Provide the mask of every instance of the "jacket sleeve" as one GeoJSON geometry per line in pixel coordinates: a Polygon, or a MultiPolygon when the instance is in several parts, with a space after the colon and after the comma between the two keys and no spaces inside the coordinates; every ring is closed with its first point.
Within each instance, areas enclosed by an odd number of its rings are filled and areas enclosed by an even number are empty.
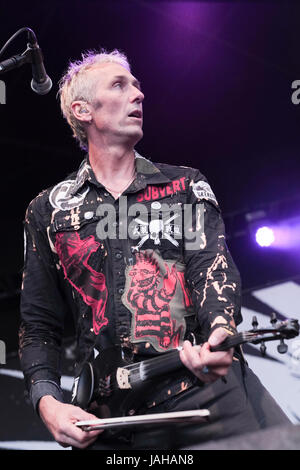
{"type": "Polygon", "coordinates": [[[63,395],[60,385],[60,365],[61,347],[66,306],[59,287],[58,276],[53,255],[48,241],[47,232],[40,207],[42,197],[37,197],[29,206],[26,212],[24,227],[25,238],[24,243],[25,253],[23,277],[21,292],[21,319],[19,331],[19,354],[21,366],[24,374],[26,388],[30,395],[35,410],[37,410],[38,401],[44,395],[53,395],[58,401],[63,401],[63,395]]]}
{"type": "Polygon", "coordinates": [[[204,176],[200,172],[196,171],[190,182],[185,215],[184,231],[185,237],[184,252],[186,268],[186,281],[190,290],[194,307],[196,312],[202,336],[207,339],[216,328],[222,327],[232,334],[236,333],[236,326],[242,321],[241,312],[241,282],[239,273],[226,244],[224,225],[219,206],[213,193],[204,176]]]}

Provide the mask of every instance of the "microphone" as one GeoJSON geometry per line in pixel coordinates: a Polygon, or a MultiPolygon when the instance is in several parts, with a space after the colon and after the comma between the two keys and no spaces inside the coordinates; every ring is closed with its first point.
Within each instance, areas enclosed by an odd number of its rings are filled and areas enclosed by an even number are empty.
{"type": "Polygon", "coordinates": [[[33,43],[29,42],[28,46],[31,53],[32,75],[33,77],[31,82],[31,86],[32,90],[38,94],[42,95],[46,94],[51,90],[52,86],[52,81],[48,75],[47,75],[43,61],[43,55],[41,50],[36,41],[33,41],[33,43]]]}
{"type": "Polygon", "coordinates": [[[8,71],[18,68],[27,63],[31,63],[32,69],[32,76],[31,87],[33,91],[41,95],[48,93],[52,87],[52,81],[47,74],[45,68],[43,61],[43,54],[37,42],[35,33],[29,27],[24,27],[17,31],[6,43],[0,51],[0,56],[16,36],[25,31],[27,31],[28,37],[27,49],[21,54],[16,55],[4,61],[0,62],[0,75],[8,71]]]}

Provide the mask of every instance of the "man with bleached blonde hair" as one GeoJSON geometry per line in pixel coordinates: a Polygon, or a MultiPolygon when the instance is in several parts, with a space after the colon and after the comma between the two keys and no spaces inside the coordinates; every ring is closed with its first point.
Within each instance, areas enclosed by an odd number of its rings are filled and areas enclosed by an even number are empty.
{"type": "Polygon", "coordinates": [[[20,357],[28,391],[35,409],[58,443],[76,448],[117,449],[173,449],[209,440],[247,432],[289,421],[244,362],[239,349],[212,352],[211,348],[236,333],[236,327],[241,321],[241,295],[239,274],[226,245],[224,227],[218,202],[204,176],[197,169],[152,162],[138,154],[135,147],[143,136],[143,94],[139,80],[133,75],[125,55],[116,50],[110,53],[105,51],[84,54],[81,61],[72,62],[60,82],[59,92],[62,111],[82,149],[88,152],[78,171],[42,193],[30,203],[25,216],[26,249],[21,302],[20,357]],[[124,413],[134,415],[205,408],[209,410],[211,418],[209,423],[173,428],[171,433],[164,428],[101,430],[86,431],[76,426],[76,422],[101,416],[103,400],[107,411],[110,404],[104,397],[108,392],[111,371],[107,372],[112,355],[106,351],[121,351],[120,356],[130,363],[170,354],[180,348],[179,370],[162,369],[131,401],[131,408],[124,410],[122,394],[109,411],[114,417],[124,413]],[[60,385],[60,364],[64,319],[69,311],[74,315],[77,334],[77,355],[72,404],[65,403],[60,385]],[[88,363],[98,370],[96,375],[106,371],[102,379],[82,394],[77,389],[88,363]],[[188,206],[198,209],[191,214],[187,231],[179,210],[188,206]],[[196,339],[202,343],[201,347],[190,344],[196,339]],[[196,241],[190,242],[191,234],[195,236],[196,241]]]}
{"type": "Polygon", "coordinates": [[[64,74],[59,83],[59,93],[62,113],[73,131],[73,135],[78,141],[81,148],[87,151],[87,138],[85,129],[83,123],[75,117],[72,108],[72,103],[75,101],[89,102],[93,100],[95,87],[98,80],[91,80],[87,72],[98,65],[105,63],[114,63],[120,65],[130,72],[130,65],[125,55],[119,51],[115,50],[109,53],[104,50],[100,52],[92,51],[82,54],[82,60],[71,62],[66,73],[64,74]]]}

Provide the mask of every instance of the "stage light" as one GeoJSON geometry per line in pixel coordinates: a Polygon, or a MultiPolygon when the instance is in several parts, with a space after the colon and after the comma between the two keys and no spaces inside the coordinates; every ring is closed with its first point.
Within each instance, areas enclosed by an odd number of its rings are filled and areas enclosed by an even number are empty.
{"type": "Polygon", "coordinates": [[[268,248],[271,250],[280,250],[291,251],[296,250],[297,256],[300,255],[300,196],[267,204],[264,207],[250,212],[242,211],[228,214],[225,220],[227,229],[226,236],[230,238],[243,237],[247,237],[249,242],[255,246],[259,247],[268,248]]]}
{"type": "Polygon", "coordinates": [[[268,247],[272,245],[275,241],[275,235],[273,229],[267,226],[262,226],[264,227],[259,227],[256,231],[256,233],[255,238],[258,245],[262,247],[268,247]]]}
{"type": "Polygon", "coordinates": [[[300,246],[300,217],[298,216],[283,220],[273,226],[275,237],[274,247],[282,249],[295,249],[299,250],[300,246]]]}

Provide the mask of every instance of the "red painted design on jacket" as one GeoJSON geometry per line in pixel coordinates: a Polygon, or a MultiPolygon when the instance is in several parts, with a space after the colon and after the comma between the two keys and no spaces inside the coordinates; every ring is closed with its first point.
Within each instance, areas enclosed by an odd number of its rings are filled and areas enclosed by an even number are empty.
{"type": "Polygon", "coordinates": [[[95,271],[88,263],[90,257],[98,248],[100,243],[95,241],[95,236],[90,236],[82,240],[78,233],[72,233],[65,232],[56,234],[56,239],[55,246],[62,265],[65,277],[75,289],[82,297],[85,303],[91,307],[93,316],[93,332],[98,335],[102,327],[108,324],[108,319],[104,316],[107,298],[107,291],[105,277],[103,273],[95,271]]]}
{"type": "Polygon", "coordinates": [[[164,186],[156,186],[148,185],[146,189],[142,192],[138,194],[137,198],[137,202],[148,201],[155,200],[159,198],[169,196],[179,191],[185,191],[185,177],[182,177],[179,179],[171,182],[164,186]]]}
{"type": "Polygon", "coordinates": [[[166,349],[173,347],[178,348],[181,330],[181,326],[176,332],[175,327],[175,320],[172,321],[169,304],[175,293],[177,282],[177,272],[174,264],[171,269],[165,264],[166,270],[166,274],[163,280],[163,286],[159,290],[159,286],[161,276],[157,262],[153,257],[139,253],[136,257],[136,263],[129,272],[129,276],[132,278],[130,287],[127,296],[127,301],[135,313],[135,327],[134,332],[135,338],[139,338],[152,336],[156,337],[161,348],[166,349]]]}

